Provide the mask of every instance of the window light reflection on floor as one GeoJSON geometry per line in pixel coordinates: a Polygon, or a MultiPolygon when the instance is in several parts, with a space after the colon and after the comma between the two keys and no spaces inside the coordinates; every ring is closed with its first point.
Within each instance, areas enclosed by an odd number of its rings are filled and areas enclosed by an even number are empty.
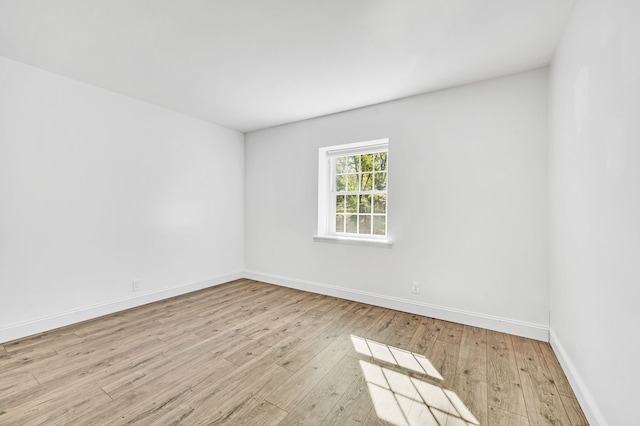
{"type": "MultiPolygon", "coordinates": [[[[455,392],[371,362],[360,360],[360,364],[377,416],[381,419],[396,425],[417,425],[478,426],[479,422],[457,395],[455,392]]],[[[351,339],[355,350],[360,354],[371,357],[373,361],[380,361],[443,381],[442,377],[426,357],[356,336],[351,335],[351,339]]]]}
{"type": "Polygon", "coordinates": [[[417,354],[357,336],[351,335],[351,339],[355,350],[362,355],[369,356],[377,360],[396,365],[415,372],[429,376],[438,380],[444,380],[443,378],[427,358],[422,355],[417,354]]]}

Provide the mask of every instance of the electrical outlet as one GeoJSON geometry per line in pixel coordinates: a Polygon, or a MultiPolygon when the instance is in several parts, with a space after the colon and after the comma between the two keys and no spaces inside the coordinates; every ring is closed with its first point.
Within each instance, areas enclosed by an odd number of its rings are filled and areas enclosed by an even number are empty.
{"type": "Polygon", "coordinates": [[[415,281],[414,280],[411,284],[411,292],[414,294],[419,294],[420,292],[420,286],[419,282],[415,281]]]}
{"type": "Polygon", "coordinates": [[[141,280],[133,280],[132,283],[132,291],[134,292],[139,291],[141,290],[142,282],[141,280]]]}

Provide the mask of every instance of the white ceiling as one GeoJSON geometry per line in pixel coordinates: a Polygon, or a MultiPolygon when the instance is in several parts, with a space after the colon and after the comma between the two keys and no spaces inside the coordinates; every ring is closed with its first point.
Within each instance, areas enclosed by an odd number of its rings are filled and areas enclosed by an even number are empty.
{"type": "Polygon", "coordinates": [[[244,132],[345,110],[548,65],[563,30],[574,0],[0,0],[0,55],[244,132]]]}

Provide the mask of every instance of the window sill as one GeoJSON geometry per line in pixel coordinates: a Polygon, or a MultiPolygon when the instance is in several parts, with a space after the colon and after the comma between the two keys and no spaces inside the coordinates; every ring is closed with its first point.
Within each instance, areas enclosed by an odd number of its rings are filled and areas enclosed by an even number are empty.
{"type": "Polygon", "coordinates": [[[370,239],[358,238],[343,237],[333,236],[321,236],[316,235],[312,238],[316,242],[342,244],[364,246],[386,248],[392,248],[393,244],[390,240],[385,240],[370,239]]]}

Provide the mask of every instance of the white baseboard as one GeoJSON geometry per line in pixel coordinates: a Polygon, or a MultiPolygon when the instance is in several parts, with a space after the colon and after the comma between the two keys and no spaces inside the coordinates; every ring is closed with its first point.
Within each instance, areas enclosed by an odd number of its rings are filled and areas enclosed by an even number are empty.
{"type": "Polygon", "coordinates": [[[589,391],[581,376],[575,366],[552,327],[550,330],[550,343],[571,385],[583,411],[591,425],[607,426],[608,424],[604,417],[595,400],[589,391]]]}
{"type": "Polygon", "coordinates": [[[549,341],[549,328],[545,325],[530,323],[517,320],[441,306],[373,293],[356,290],[338,286],[285,277],[268,273],[246,270],[244,276],[250,279],[302,290],[341,298],[430,317],[517,335],[547,342],[549,341]]]}
{"type": "Polygon", "coordinates": [[[336,297],[445,320],[545,341],[549,341],[549,330],[547,326],[479,313],[362,291],[326,284],[290,278],[277,275],[247,270],[196,282],[188,283],[169,288],[151,292],[144,292],[131,296],[31,320],[0,327],[0,343],[17,339],[128,309],[235,280],[245,278],[336,297]]]}
{"type": "Polygon", "coordinates": [[[6,342],[65,326],[132,308],[172,297],[243,278],[245,274],[241,271],[226,275],[195,282],[186,283],[173,287],[150,292],[141,292],[131,296],[60,313],[23,322],[0,327],[0,343],[6,342]]]}

